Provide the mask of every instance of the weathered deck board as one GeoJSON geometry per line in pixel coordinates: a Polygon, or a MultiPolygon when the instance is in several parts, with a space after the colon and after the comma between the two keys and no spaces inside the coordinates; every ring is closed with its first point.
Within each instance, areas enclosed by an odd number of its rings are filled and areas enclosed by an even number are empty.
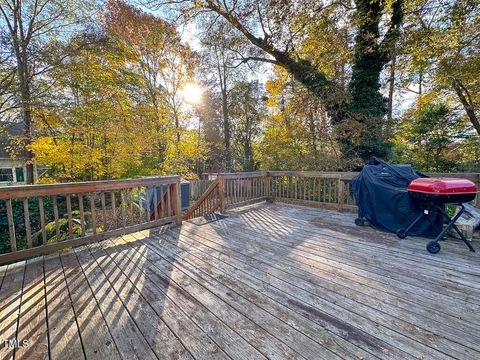
{"type": "MultiPolygon", "coordinates": [[[[153,242],[149,241],[145,245],[170,262],[211,291],[232,304],[241,311],[243,310],[244,314],[260,324],[269,324],[268,329],[276,329],[271,333],[291,346],[301,353],[307,352],[306,357],[312,356],[311,350],[315,352],[318,357],[330,359],[336,357],[335,353],[338,352],[344,357],[351,358],[363,358],[368,357],[368,353],[357,348],[348,342],[344,342],[342,338],[333,335],[321,327],[317,327],[314,331],[309,331],[312,336],[308,336],[304,337],[305,333],[294,326],[291,326],[299,332],[294,334],[283,322],[287,322],[290,317],[295,318],[295,314],[289,311],[285,308],[281,311],[274,311],[262,307],[258,297],[252,300],[249,296],[246,303],[245,296],[254,289],[249,289],[245,286],[234,288],[226,286],[226,275],[214,276],[199,275],[198,267],[190,264],[184,261],[185,252],[176,253],[174,248],[169,248],[169,244],[163,242],[161,247],[157,247],[153,242]],[[259,310],[249,304],[248,301],[263,309],[264,311],[259,310]],[[325,346],[328,350],[319,345],[325,346]]],[[[213,274],[213,262],[201,264],[203,273],[213,274]]],[[[308,319],[299,319],[297,316],[297,321],[303,323],[308,319]]],[[[161,239],[165,239],[166,234],[163,234],[161,239]]],[[[276,304],[272,304],[274,309],[276,304]]],[[[209,259],[210,262],[215,259],[209,259]]]]}
{"type": "Polygon", "coordinates": [[[43,260],[42,258],[34,258],[36,259],[27,260],[23,286],[22,298],[20,307],[19,322],[17,333],[17,339],[21,341],[28,340],[28,346],[19,346],[15,352],[15,359],[48,359],[48,353],[47,320],[45,294],[43,260]]]}
{"type": "Polygon", "coordinates": [[[88,249],[84,247],[75,250],[78,260],[91,289],[93,293],[107,325],[121,355],[125,359],[141,359],[152,360],[156,358],[152,350],[140,332],[134,321],[129,315],[125,308],[103,273],[101,269],[90,255],[88,249]]]}
{"type": "Polygon", "coordinates": [[[49,342],[50,350],[50,358],[54,360],[71,359],[84,359],[84,355],[78,327],[70,298],[62,265],[58,254],[53,254],[45,257],[44,261],[46,300],[48,319],[49,342]]]}
{"type": "Polygon", "coordinates": [[[61,261],[63,266],[68,289],[80,335],[84,352],[87,359],[122,359],[110,333],[93,294],[78,262],[74,252],[61,254],[61,261]]]}
{"type": "MultiPolygon", "coordinates": [[[[325,292],[321,286],[315,287],[311,286],[300,278],[291,282],[292,275],[283,278],[284,282],[290,281],[290,286],[285,286],[283,282],[278,282],[276,278],[271,277],[264,279],[265,284],[273,284],[284,290],[283,298],[288,298],[288,294],[296,294],[295,298],[290,300],[290,305],[297,305],[297,310],[303,311],[307,306],[312,305],[316,308],[320,308],[325,309],[329,307],[329,303],[343,303],[335,309],[331,307],[329,315],[345,323],[354,324],[359,321],[364,321],[358,328],[368,329],[367,333],[373,334],[377,334],[386,341],[390,339],[396,343],[413,348],[417,347],[420,354],[430,350],[427,348],[418,348],[419,344],[410,341],[405,337],[398,336],[394,331],[406,333],[414,329],[421,343],[431,343],[433,338],[439,348],[455,353],[456,348],[454,343],[447,341],[441,336],[435,334],[424,330],[402,320],[403,314],[397,312],[395,317],[390,316],[389,311],[382,314],[377,314],[377,311],[371,311],[368,306],[358,302],[349,301],[349,299],[341,296],[335,296],[335,292],[325,292]],[[377,328],[378,325],[370,325],[360,318],[362,314],[373,321],[377,324],[381,324],[384,326],[377,328]],[[312,296],[308,293],[314,292],[318,297],[312,296]],[[301,304],[297,304],[297,299],[301,299],[301,304]],[[393,325],[393,329],[387,329],[393,325]],[[303,287],[298,286],[303,283],[303,287]],[[308,289],[308,292],[302,290],[308,289]]],[[[463,341],[462,333],[448,330],[451,336],[456,335],[455,340],[463,341]]],[[[235,260],[236,254],[229,254],[223,261],[231,263],[235,260]]],[[[256,251],[256,259],[263,256],[264,251],[256,251]]],[[[242,242],[236,250],[241,250],[245,245],[245,237],[242,242]]],[[[456,355],[464,358],[464,352],[456,355]]],[[[212,249],[207,249],[208,253],[212,255],[212,249]]],[[[267,268],[265,268],[264,273],[271,271],[267,268]]],[[[436,359],[440,357],[440,354],[435,354],[436,359]]],[[[249,263],[252,264],[254,259],[253,256],[249,263]]],[[[215,262],[211,260],[209,262],[212,266],[215,262]]],[[[267,292],[274,295],[274,290],[267,292]]],[[[263,273],[257,272],[257,277],[263,273]]],[[[215,235],[209,234],[211,238],[215,235]]],[[[229,237],[234,237],[231,233],[229,237]]],[[[271,261],[275,261],[274,256],[271,261]]],[[[476,356],[472,354],[472,359],[476,356]]],[[[472,347],[476,344],[470,344],[472,347]]],[[[232,273],[231,269],[228,273],[232,273]]],[[[279,299],[283,299],[280,295],[279,299]]]]}
{"type": "MultiPolygon", "coordinates": [[[[144,262],[142,268],[146,274],[144,276],[163,293],[162,297],[168,296],[179,308],[182,311],[204,330],[204,332],[210,336],[214,342],[233,358],[243,359],[247,358],[256,359],[263,358],[263,356],[255,351],[248,343],[242,342],[241,338],[235,336],[225,324],[219,321],[211,315],[207,308],[203,308],[197,300],[181,290],[175,282],[176,276],[172,269],[166,269],[166,273],[161,274],[148,262],[144,262]]],[[[128,244],[127,243],[126,250],[123,254],[135,262],[134,256],[138,255],[141,259],[142,255],[136,254],[134,249],[129,248],[128,244]]]]}
{"type": "Polygon", "coordinates": [[[0,349],[0,359],[13,359],[15,348],[15,344],[12,348],[10,341],[17,341],[17,336],[18,320],[23,287],[22,287],[25,271],[25,261],[21,261],[21,262],[9,265],[8,264],[1,289],[1,294],[0,329],[0,338],[2,342],[0,349]]]}
{"type": "MultiPolygon", "coordinates": [[[[381,279],[385,284],[390,285],[401,286],[404,291],[407,288],[412,287],[416,293],[421,293],[423,297],[431,298],[436,301],[440,299],[447,302],[449,306],[454,306],[459,302],[447,295],[442,294],[452,281],[452,279],[447,279],[438,286],[429,287],[429,282],[419,282],[416,278],[417,274],[413,273],[411,277],[389,272],[379,268],[380,273],[373,267],[369,266],[370,259],[367,259],[367,264],[360,262],[351,262],[348,257],[342,256],[344,252],[348,252],[350,245],[346,246],[341,246],[337,243],[336,253],[332,257],[326,256],[329,253],[323,252],[319,256],[323,255],[327,258],[324,260],[320,257],[311,257],[308,252],[302,251],[303,243],[312,237],[321,239],[321,242],[327,241],[325,237],[314,234],[303,234],[301,230],[293,227],[289,233],[296,234],[300,232],[300,240],[296,240],[296,243],[283,244],[279,243],[286,253],[295,255],[299,257],[292,260],[293,262],[303,261],[311,266],[316,266],[319,261],[327,261],[330,266],[335,270],[344,268],[358,276],[368,274],[368,280],[375,279],[381,279]],[[335,260],[340,256],[340,260],[335,260]],[[413,281],[413,286],[409,283],[413,281]]],[[[476,303],[477,299],[472,295],[470,290],[466,292],[462,291],[453,292],[453,297],[459,297],[462,302],[467,301],[466,308],[471,312],[477,312],[480,308],[476,303]]],[[[260,235],[254,229],[252,232],[255,237],[266,237],[270,240],[275,240],[277,230],[274,226],[270,225],[264,228],[260,235]]],[[[437,272],[442,272],[442,265],[438,264],[429,268],[429,273],[433,278],[437,272]]],[[[223,227],[218,231],[234,231],[235,225],[226,222],[222,223],[223,227]]],[[[238,228],[243,237],[246,232],[248,235],[248,220],[238,228]]],[[[422,242],[417,245],[417,251],[421,253],[423,251],[422,242]]],[[[400,268],[402,274],[408,267],[404,263],[404,268],[400,268]]],[[[456,276],[463,276],[462,272],[457,271],[456,276]]],[[[403,245],[403,240],[396,239],[397,242],[403,245]]],[[[283,239],[288,240],[290,236],[284,235],[283,239]]],[[[369,236],[375,235],[375,232],[371,231],[369,236]]],[[[265,243],[259,243],[259,247],[265,245],[265,243]]],[[[397,259],[390,262],[402,262],[397,259]]],[[[392,236],[395,240],[394,235],[388,235],[392,238],[392,236]]],[[[215,223],[211,226],[217,226],[215,223]]],[[[422,262],[420,258],[418,262],[422,262]]]]}
{"type": "Polygon", "coordinates": [[[174,334],[157,314],[151,304],[143,297],[141,292],[137,290],[129,278],[116,265],[105,250],[98,244],[90,246],[92,255],[112,286],[115,290],[143,335],[159,359],[193,359],[193,358],[174,334]]]}
{"type": "MultiPolygon", "coordinates": [[[[119,246],[109,254],[114,262],[129,275],[137,290],[141,292],[165,322],[170,329],[177,335],[187,349],[195,358],[214,359],[228,359],[228,357],[218,345],[206,334],[159,288],[155,282],[149,281],[143,269],[144,263],[141,258],[136,259],[130,254],[121,246],[119,246]]],[[[161,284],[168,285],[169,279],[165,279],[157,277],[161,284]]]]}
{"type": "MultiPolygon", "coordinates": [[[[262,352],[271,358],[280,359],[291,357],[299,358],[299,354],[308,358],[315,356],[321,358],[334,359],[336,356],[326,349],[318,346],[319,345],[311,342],[305,347],[304,340],[299,334],[295,335],[290,328],[284,326],[282,322],[269,316],[267,313],[260,311],[251,303],[237,297],[231,304],[239,313],[228,307],[227,303],[220,301],[216,296],[212,296],[206,289],[193,283],[191,278],[178,272],[172,272],[172,276],[178,274],[179,280],[184,291],[189,293],[192,297],[202,302],[206,307],[217,314],[221,320],[233,327],[242,335],[248,337],[249,340],[255,342],[259,339],[264,340],[257,344],[262,352]],[[279,341],[274,338],[276,337],[298,352],[296,354],[287,348],[283,354],[273,350],[279,346],[279,341]],[[263,325],[269,325],[270,334],[266,333],[259,325],[252,321],[252,317],[257,322],[263,325]],[[266,349],[264,345],[269,346],[274,345],[274,348],[266,349]],[[244,319],[249,316],[250,321],[244,319]]],[[[167,262],[154,251],[143,251],[147,254],[147,258],[152,264],[152,273],[162,272],[169,268],[172,264],[167,262]]],[[[215,294],[221,299],[225,300],[225,295],[231,298],[233,294],[225,294],[217,292],[215,294]]],[[[201,281],[202,286],[206,286],[205,282],[201,281]]],[[[148,249],[153,250],[149,246],[143,249],[148,249]]]]}
{"type": "Polygon", "coordinates": [[[442,243],[442,251],[434,256],[425,251],[426,240],[417,238],[398,239],[395,235],[353,225],[353,214],[279,204],[263,203],[230,211],[228,218],[199,226],[187,221],[179,228],[145,231],[60,253],[0,267],[0,341],[12,340],[11,346],[0,345],[0,358],[103,359],[316,359],[480,359],[480,255],[470,253],[461,242],[450,239],[442,243]],[[29,347],[16,347],[14,341],[29,340],[29,347]]]}

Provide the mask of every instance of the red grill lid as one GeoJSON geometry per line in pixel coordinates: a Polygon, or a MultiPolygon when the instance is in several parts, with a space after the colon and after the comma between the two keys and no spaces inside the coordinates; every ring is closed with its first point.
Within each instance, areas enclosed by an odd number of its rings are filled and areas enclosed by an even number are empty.
{"type": "Polygon", "coordinates": [[[410,183],[408,187],[408,191],[425,193],[432,194],[448,195],[449,194],[470,194],[478,192],[475,183],[467,179],[457,178],[419,178],[414,180],[410,183]]]}

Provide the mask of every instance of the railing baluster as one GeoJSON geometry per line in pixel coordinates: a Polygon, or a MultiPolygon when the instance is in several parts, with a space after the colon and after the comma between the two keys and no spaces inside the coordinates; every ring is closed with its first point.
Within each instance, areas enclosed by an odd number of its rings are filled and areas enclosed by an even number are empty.
{"type": "Polygon", "coordinates": [[[73,225],[72,212],[71,199],[71,195],[67,193],[66,198],[67,213],[68,225],[68,236],[71,238],[73,235],[73,225]]]}
{"type": "Polygon", "coordinates": [[[282,197],[283,197],[283,178],[281,177],[279,177],[277,178],[280,185],[279,186],[280,193],[279,196],[282,197]]]}
{"type": "Polygon", "coordinates": [[[317,178],[313,178],[312,194],[312,199],[310,200],[315,201],[316,195],[316,186],[317,178]]]}
{"type": "Polygon", "coordinates": [[[117,229],[118,225],[117,222],[116,205],[116,201],[115,192],[111,190],[110,195],[111,200],[112,218],[113,228],[116,229],[117,229]]]}
{"type": "Polygon", "coordinates": [[[294,198],[294,199],[298,199],[299,188],[298,179],[295,175],[294,177],[292,177],[293,186],[294,198]]]}
{"type": "Polygon", "coordinates": [[[328,178],[328,202],[330,203],[334,202],[333,197],[333,186],[331,178],[328,178]]]}
{"type": "Polygon", "coordinates": [[[133,188],[129,188],[128,191],[129,199],[130,203],[129,208],[130,206],[130,212],[132,220],[132,225],[136,224],[135,223],[134,214],[134,201],[133,192],[133,188]]]}
{"type": "Polygon", "coordinates": [[[146,207],[146,214],[147,222],[151,221],[150,220],[150,201],[150,197],[148,192],[148,188],[146,185],[145,189],[146,207]]]}
{"type": "Polygon", "coordinates": [[[153,193],[154,211],[154,219],[157,220],[158,218],[158,199],[157,192],[157,188],[155,185],[151,188],[153,189],[153,193]]]}
{"type": "Polygon", "coordinates": [[[78,193],[79,210],[80,214],[80,222],[81,232],[81,236],[85,236],[86,230],[85,219],[84,208],[83,197],[83,193],[78,193]]]}
{"type": "Polygon", "coordinates": [[[107,216],[106,205],[105,192],[101,192],[100,196],[101,196],[102,217],[103,228],[103,232],[107,231],[107,216]]]}
{"type": "Polygon", "coordinates": [[[39,196],[38,198],[39,206],[40,219],[41,229],[42,239],[42,243],[45,244],[47,243],[47,237],[46,232],[45,217],[44,204],[43,197],[39,196]]]}
{"type": "Polygon", "coordinates": [[[327,179],[325,178],[322,179],[323,185],[323,202],[327,202],[326,192],[327,188],[327,179]]]}
{"type": "Polygon", "coordinates": [[[304,177],[303,178],[303,200],[306,200],[307,198],[307,190],[308,182],[308,178],[304,177]]]}
{"type": "Polygon", "coordinates": [[[125,194],[124,190],[121,190],[121,206],[122,220],[124,229],[127,225],[126,218],[126,209],[125,198],[125,194]]]}
{"type": "Polygon", "coordinates": [[[56,236],[56,240],[60,242],[61,236],[59,222],[59,216],[57,200],[57,196],[55,195],[53,196],[52,197],[52,201],[54,216],[55,230],[56,236]]]}
{"type": "Polygon", "coordinates": [[[167,212],[168,216],[172,216],[172,193],[172,184],[169,184],[167,188],[167,212]]]}
{"type": "Polygon", "coordinates": [[[164,187],[162,184],[160,187],[160,215],[159,213],[160,218],[162,218],[166,216],[165,213],[165,198],[164,187]]]}
{"type": "Polygon", "coordinates": [[[138,223],[143,223],[143,219],[142,221],[143,216],[142,216],[143,214],[141,198],[142,193],[141,188],[142,187],[137,187],[137,192],[138,210],[138,214],[139,218],[138,223]]]}
{"type": "Polygon", "coordinates": [[[344,183],[339,177],[338,182],[338,209],[340,212],[343,208],[344,196],[345,187],[344,189],[344,183]]]}
{"type": "Polygon", "coordinates": [[[32,246],[31,229],[30,224],[29,207],[28,198],[24,198],[23,201],[24,217],[25,227],[27,242],[27,247],[29,248],[33,247],[32,246]]]}
{"type": "Polygon", "coordinates": [[[12,200],[7,198],[6,202],[7,214],[7,218],[9,230],[10,244],[11,251],[15,251],[17,250],[16,239],[15,228],[13,215],[12,204],[12,200]]]}
{"type": "Polygon", "coordinates": [[[90,193],[90,204],[91,218],[92,224],[93,234],[96,234],[97,232],[96,216],[95,209],[94,193],[90,193]]]}

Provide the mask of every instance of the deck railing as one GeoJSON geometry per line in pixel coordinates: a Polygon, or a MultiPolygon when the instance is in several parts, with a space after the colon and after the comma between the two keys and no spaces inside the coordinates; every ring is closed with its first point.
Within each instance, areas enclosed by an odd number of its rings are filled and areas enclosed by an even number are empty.
{"type": "Polygon", "coordinates": [[[268,175],[270,183],[270,192],[269,197],[272,201],[276,201],[318,207],[322,207],[340,210],[340,211],[345,209],[352,210],[356,208],[354,199],[351,195],[350,186],[350,181],[354,175],[353,173],[342,173],[340,172],[334,173],[312,172],[270,171],[268,175]]]}
{"type": "MultiPolygon", "coordinates": [[[[315,172],[270,171],[246,173],[221,173],[211,177],[198,187],[207,188],[183,215],[181,210],[180,177],[174,176],[64,184],[21,186],[0,188],[0,238],[0,245],[5,244],[0,250],[0,263],[51,252],[171,223],[180,224],[182,220],[211,214],[217,211],[223,212],[230,207],[237,206],[263,200],[284,202],[316,207],[323,207],[339,210],[355,210],[356,206],[350,190],[350,181],[357,173],[337,172],[315,172]]],[[[480,188],[480,174],[428,174],[432,176],[447,176],[467,178],[477,183],[480,188]]],[[[480,195],[476,200],[476,204],[480,205],[480,195]]]]}
{"type": "Polygon", "coordinates": [[[184,214],[183,217],[186,220],[197,217],[204,216],[211,214],[217,211],[224,211],[222,204],[224,203],[223,196],[223,188],[219,188],[223,185],[223,181],[221,184],[219,178],[215,179],[205,191],[192,205],[184,214]]]}
{"type": "Polygon", "coordinates": [[[193,203],[199,199],[212,183],[215,180],[191,180],[190,183],[189,189],[190,203],[193,203]]]}
{"type": "MultiPolygon", "coordinates": [[[[224,192],[224,203],[220,202],[215,210],[212,209],[200,215],[204,215],[231,206],[235,206],[250,202],[265,200],[284,202],[316,207],[321,207],[339,210],[356,210],[355,200],[351,193],[351,179],[359,173],[355,172],[320,172],[288,171],[268,171],[266,172],[234,173],[226,173],[204,174],[204,179],[219,181],[218,188],[223,182],[224,192]]],[[[459,177],[466,178],[476,183],[480,190],[480,174],[476,173],[428,173],[427,175],[434,177],[459,177]]],[[[474,204],[480,206],[480,196],[477,196],[474,204]]],[[[201,207],[200,202],[196,206],[201,207]]]]}
{"type": "Polygon", "coordinates": [[[172,223],[181,223],[182,219],[180,195],[180,177],[175,176],[133,179],[45,185],[19,186],[0,188],[0,219],[8,225],[8,246],[2,249],[0,256],[1,263],[46,253],[105,239],[111,237],[172,223]]]}
{"type": "Polygon", "coordinates": [[[234,173],[220,174],[219,180],[224,183],[225,199],[224,197],[225,203],[223,207],[226,208],[263,200],[267,199],[269,197],[270,187],[269,179],[266,172],[255,172],[251,173],[234,173]]]}

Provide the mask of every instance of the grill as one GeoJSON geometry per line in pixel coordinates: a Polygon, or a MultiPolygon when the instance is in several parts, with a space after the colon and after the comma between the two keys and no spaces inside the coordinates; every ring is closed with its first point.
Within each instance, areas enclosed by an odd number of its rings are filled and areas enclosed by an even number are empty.
{"type": "Polygon", "coordinates": [[[419,178],[410,182],[407,189],[409,194],[412,199],[424,211],[405,229],[398,229],[397,236],[402,239],[406,237],[410,229],[424,216],[428,215],[430,211],[434,211],[442,216],[446,221],[447,225],[434,240],[428,243],[426,247],[428,252],[434,254],[439,252],[441,247],[439,241],[444,238],[445,234],[452,229],[454,229],[469,249],[473,252],[476,252],[463,234],[454,223],[460,218],[464,211],[463,203],[469,202],[475,199],[477,191],[476,185],[471,180],[455,178],[419,178]],[[445,210],[445,204],[453,204],[457,205],[461,208],[452,219],[445,210]]]}

